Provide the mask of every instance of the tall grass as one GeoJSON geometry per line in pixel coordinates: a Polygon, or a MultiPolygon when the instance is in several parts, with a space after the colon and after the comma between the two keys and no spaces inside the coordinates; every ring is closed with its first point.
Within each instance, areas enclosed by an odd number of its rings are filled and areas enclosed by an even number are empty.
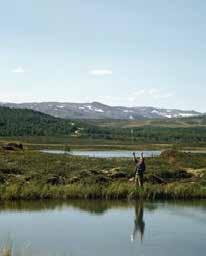
{"type": "Polygon", "coordinates": [[[145,184],[144,188],[137,187],[133,184],[126,182],[117,181],[112,183],[108,185],[104,185],[94,184],[93,185],[77,184],[60,185],[56,186],[48,185],[39,186],[34,184],[29,186],[13,184],[0,189],[0,200],[29,200],[52,199],[137,199],[141,198],[148,199],[179,199],[202,198],[206,198],[206,188],[201,186],[197,184],[184,184],[174,183],[163,185],[157,185],[145,184]]]}

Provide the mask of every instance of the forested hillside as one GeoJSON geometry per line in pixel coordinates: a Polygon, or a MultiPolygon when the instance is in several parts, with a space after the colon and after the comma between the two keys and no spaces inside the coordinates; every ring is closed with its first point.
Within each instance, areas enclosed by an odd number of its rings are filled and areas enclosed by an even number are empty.
{"type": "MultiPolygon", "coordinates": [[[[19,136],[75,136],[80,138],[103,139],[114,141],[119,141],[127,143],[154,143],[191,144],[206,145],[206,127],[197,125],[197,123],[205,123],[205,117],[191,118],[191,122],[197,126],[189,127],[169,127],[169,125],[165,127],[152,124],[138,127],[127,127],[109,126],[105,127],[97,126],[97,123],[93,122],[67,120],[53,117],[49,115],[31,110],[0,107],[0,136],[10,136],[12,137],[19,136]]],[[[186,122],[189,122],[189,117],[186,122]]]]}
{"type": "Polygon", "coordinates": [[[47,135],[62,135],[71,134],[75,132],[81,125],[80,123],[76,122],[75,123],[68,120],[58,119],[42,113],[31,110],[21,109],[17,109],[5,107],[0,107],[0,136],[23,136],[42,135],[40,136],[47,135]]]}
{"type": "Polygon", "coordinates": [[[145,126],[143,127],[135,128],[131,129],[127,128],[121,129],[111,129],[111,133],[117,137],[115,138],[119,138],[122,140],[130,138],[132,142],[141,143],[170,143],[174,144],[178,143],[183,144],[206,144],[206,127],[199,127],[181,128],[161,127],[145,126]]]}

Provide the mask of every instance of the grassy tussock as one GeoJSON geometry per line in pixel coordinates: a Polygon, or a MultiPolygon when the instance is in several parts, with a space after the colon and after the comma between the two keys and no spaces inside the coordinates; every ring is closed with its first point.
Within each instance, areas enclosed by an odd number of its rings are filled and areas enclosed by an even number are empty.
{"type": "Polygon", "coordinates": [[[144,189],[138,188],[134,184],[128,181],[134,174],[134,164],[132,159],[100,159],[47,154],[26,150],[23,152],[8,152],[0,151],[0,200],[21,200],[58,199],[94,199],[98,198],[105,199],[124,199],[128,198],[165,199],[178,199],[201,198],[206,198],[206,158],[204,154],[188,154],[180,153],[174,155],[151,158],[147,159],[147,171],[145,175],[145,182],[144,189]],[[166,181],[166,184],[158,184],[152,178],[153,175],[157,175],[166,181]],[[193,168],[192,174],[185,170],[193,168]]]}

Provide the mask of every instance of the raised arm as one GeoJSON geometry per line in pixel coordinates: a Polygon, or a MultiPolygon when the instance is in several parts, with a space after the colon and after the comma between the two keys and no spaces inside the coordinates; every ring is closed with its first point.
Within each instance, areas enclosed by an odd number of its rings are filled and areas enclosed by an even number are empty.
{"type": "Polygon", "coordinates": [[[135,152],[133,152],[133,156],[135,163],[138,163],[138,159],[136,157],[135,152]]]}

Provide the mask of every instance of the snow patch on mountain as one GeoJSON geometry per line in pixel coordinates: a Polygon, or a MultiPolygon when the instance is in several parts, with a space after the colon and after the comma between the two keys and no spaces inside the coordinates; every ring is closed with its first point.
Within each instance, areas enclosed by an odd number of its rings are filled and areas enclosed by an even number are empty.
{"type": "Polygon", "coordinates": [[[190,117],[200,115],[198,114],[184,113],[179,113],[179,116],[184,117],[190,117]]]}
{"type": "Polygon", "coordinates": [[[99,112],[103,113],[105,111],[101,109],[95,109],[97,108],[93,109],[97,112],[99,112]]]}
{"type": "Polygon", "coordinates": [[[145,119],[164,119],[179,118],[183,118],[201,115],[202,113],[195,111],[189,111],[174,109],[168,109],[149,107],[133,107],[115,106],[111,106],[103,104],[98,102],[86,103],[72,103],[48,102],[43,102],[39,103],[35,102],[36,103],[23,103],[19,104],[11,103],[0,103],[0,104],[8,107],[32,109],[38,111],[58,117],[62,118],[71,119],[121,119],[127,120],[132,119],[136,120],[145,119]]]}

